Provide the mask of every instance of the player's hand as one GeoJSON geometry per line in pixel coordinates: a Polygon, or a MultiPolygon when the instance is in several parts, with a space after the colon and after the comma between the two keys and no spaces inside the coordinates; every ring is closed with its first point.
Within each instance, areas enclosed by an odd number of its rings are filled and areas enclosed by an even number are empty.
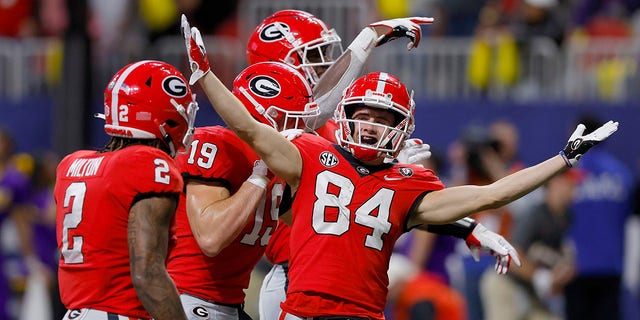
{"type": "Polygon", "coordinates": [[[422,139],[415,138],[411,139],[407,139],[404,143],[402,150],[398,153],[397,159],[399,163],[412,164],[416,164],[422,166],[419,162],[427,159],[431,157],[430,145],[423,143],[422,139]]]}
{"type": "Polygon", "coordinates": [[[596,130],[585,136],[583,134],[586,128],[584,124],[579,124],[569,139],[563,151],[560,152],[568,166],[569,167],[573,167],[588,150],[599,143],[603,141],[617,131],[618,127],[618,122],[614,122],[610,120],[606,123],[596,130]]]}
{"type": "Polygon", "coordinates": [[[247,180],[247,182],[251,183],[266,190],[266,188],[270,180],[267,176],[268,168],[264,162],[260,159],[255,161],[253,169],[251,176],[247,180]]]}
{"type": "Polygon", "coordinates": [[[492,254],[496,259],[495,269],[498,274],[505,274],[508,270],[512,259],[517,266],[521,265],[517,252],[513,246],[500,235],[493,232],[487,229],[482,224],[478,223],[466,240],[466,243],[470,250],[475,261],[479,261],[479,255],[481,250],[492,254]]]}
{"type": "Polygon", "coordinates": [[[181,19],[181,29],[188,55],[190,68],[192,73],[189,79],[189,84],[192,85],[205,75],[206,73],[210,71],[210,66],[204,44],[199,30],[195,27],[190,27],[186,17],[183,13],[181,19]]]}
{"type": "Polygon", "coordinates": [[[287,129],[282,131],[279,133],[287,139],[287,140],[291,141],[300,136],[305,131],[301,129],[287,129]]]}
{"type": "Polygon", "coordinates": [[[375,30],[378,35],[378,38],[376,42],[376,46],[382,45],[388,42],[401,37],[406,37],[410,40],[407,45],[407,49],[410,50],[418,46],[421,38],[421,25],[433,23],[434,19],[430,17],[410,17],[406,18],[400,18],[376,22],[369,25],[371,27],[375,30]]]}

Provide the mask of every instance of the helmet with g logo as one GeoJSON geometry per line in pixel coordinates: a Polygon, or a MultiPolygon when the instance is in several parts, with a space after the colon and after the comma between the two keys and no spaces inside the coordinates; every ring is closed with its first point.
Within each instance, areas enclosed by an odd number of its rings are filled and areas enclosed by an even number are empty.
{"type": "Polygon", "coordinates": [[[329,29],[325,23],[310,13],[298,10],[281,10],[266,18],[252,33],[249,40],[247,50],[247,56],[249,64],[267,61],[279,61],[292,66],[304,74],[305,78],[314,86],[317,82],[319,75],[315,68],[320,67],[325,69],[332,65],[334,61],[343,51],[340,38],[333,29],[329,29]]]}
{"type": "Polygon", "coordinates": [[[113,76],[104,93],[104,113],[99,116],[105,119],[104,129],[107,134],[118,137],[141,139],[159,139],[165,143],[171,151],[173,157],[177,151],[187,149],[194,129],[194,123],[198,106],[184,76],[174,67],[162,61],[145,60],[129,64],[120,70],[113,76]]]}
{"type": "Polygon", "coordinates": [[[319,109],[314,100],[312,91],[308,82],[303,78],[301,74],[290,66],[279,62],[261,62],[249,66],[238,75],[234,81],[233,93],[244,105],[253,117],[259,121],[269,125],[280,131],[295,128],[302,128],[305,123],[309,126],[315,125],[310,121],[315,121],[319,113],[319,109]]]}

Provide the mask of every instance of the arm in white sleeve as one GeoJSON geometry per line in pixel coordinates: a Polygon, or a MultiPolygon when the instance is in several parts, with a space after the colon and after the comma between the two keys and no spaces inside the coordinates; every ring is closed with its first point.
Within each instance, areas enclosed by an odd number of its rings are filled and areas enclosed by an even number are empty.
{"type": "Polygon", "coordinates": [[[315,99],[320,109],[320,113],[314,129],[321,127],[332,117],[345,89],[361,74],[365,63],[370,54],[372,49],[376,46],[377,34],[372,28],[366,26],[352,42],[347,49],[336,61],[322,76],[314,89],[315,99]]]}

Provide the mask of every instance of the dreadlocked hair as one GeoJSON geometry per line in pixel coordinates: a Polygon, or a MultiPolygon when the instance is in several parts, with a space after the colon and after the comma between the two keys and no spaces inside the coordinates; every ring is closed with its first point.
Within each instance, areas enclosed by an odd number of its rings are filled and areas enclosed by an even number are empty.
{"type": "Polygon", "coordinates": [[[164,143],[159,139],[140,139],[117,137],[112,137],[103,148],[98,151],[103,152],[107,152],[120,150],[125,148],[129,146],[138,145],[144,145],[160,149],[168,154],[171,154],[170,148],[164,143]]]}

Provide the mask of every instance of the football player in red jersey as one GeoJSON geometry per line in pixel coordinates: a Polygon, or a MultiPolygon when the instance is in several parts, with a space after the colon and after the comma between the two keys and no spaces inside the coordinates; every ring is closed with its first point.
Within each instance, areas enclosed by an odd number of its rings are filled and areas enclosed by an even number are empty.
{"type": "Polygon", "coordinates": [[[112,137],[102,151],[80,150],[66,156],[58,165],[54,195],[56,203],[56,233],[60,252],[59,281],[61,298],[68,311],[63,319],[105,320],[126,317],[130,319],[186,319],[176,288],[165,268],[170,226],[184,184],[173,158],[178,151],[183,151],[189,146],[198,107],[185,78],[175,67],[163,62],[144,60],[127,65],[113,76],[105,91],[104,113],[98,116],[106,120],[105,132],[112,137]]]}
{"type": "MultiPolygon", "coordinates": [[[[167,267],[176,284],[189,319],[206,319],[233,320],[250,318],[243,310],[245,295],[244,290],[248,287],[252,270],[263,255],[270,237],[278,223],[278,210],[284,189],[284,182],[278,179],[268,179],[266,167],[249,145],[240,139],[230,130],[221,126],[197,127],[189,154],[179,155],[176,160],[184,177],[186,186],[175,217],[175,242],[170,250],[167,267]]],[[[257,63],[243,70],[235,79],[233,93],[254,118],[277,131],[303,127],[318,115],[319,110],[313,100],[311,88],[302,75],[290,66],[280,63],[275,64],[257,63]]]]}
{"type": "MultiPolygon", "coordinates": [[[[299,10],[281,10],[266,18],[256,27],[250,37],[247,47],[247,59],[250,64],[269,61],[278,61],[290,65],[303,74],[313,88],[323,88],[321,93],[316,93],[321,111],[318,121],[309,124],[307,129],[335,143],[336,124],[332,117],[341,95],[349,82],[362,72],[366,60],[374,46],[359,50],[360,54],[352,59],[350,53],[354,47],[378,38],[385,34],[376,32],[374,25],[389,24],[389,28],[398,27],[409,31],[403,35],[411,40],[413,45],[418,45],[421,33],[420,24],[431,22],[429,18],[406,18],[379,22],[365,28],[348,49],[349,54],[342,57],[343,51],[340,37],[335,30],[328,27],[325,22],[310,13],[299,10]],[[339,75],[321,77],[337,59],[343,61],[339,75]]],[[[290,227],[281,221],[272,236],[265,252],[265,256],[273,265],[264,279],[260,290],[259,307],[260,318],[266,320],[278,319],[280,312],[280,302],[285,301],[288,268],[290,227]]],[[[422,144],[403,151],[424,158],[430,156],[429,145],[422,144]]],[[[376,31],[389,31],[381,28],[376,31]]]]}
{"type": "MultiPolygon", "coordinates": [[[[320,19],[309,13],[298,10],[281,10],[264,19],[255,29],[249,39],[247,49],[247,59],[250,64],[267,61],[279,61],[290,65],[303,73],[313,88],[318,89],[315,94],[321,112],[319,120],[309,125],[309,129],[332,142],[336,142],[335,132],[338,127],[332,117],[344,90],[362,71],[366,61],[374,46],[370,44],[378,40],[391,30],[396,29],[399,36],[404,36],[410,39],[410,48],[417,46],[421,37],[420,24],[428,23],[433,19],[427,18],[404,18],[377,22],[365,27],[349,46],[346,52],[342,51],[341,38],[320,19]],[[338,67],[328,70],[336,61],[337,55],[338,67]]],[[[260,318],[264,320],[277,320],[280,313],[280,302],[285,301],[288,268],[290,227],[281,221],[272,236],[265,252],[265,256],[273,265],[262,283],[259,302],[260,318]]],[[[519,265],[517,254],[511,245],[498,235],[469,219],[450,226],[431,226],[429,232],[458,236],[466,240],[477,260],[481,248],[494,254],[497,258],[496,269],[501,273],[506,273],[511,254],[519,265]],[[504,245],[499,245],[498,240],[504,241],[504,245]],[[493,251],[492,244],[499,248],[493,251]]],[[[430,157],[429,144],[423,144],[420,139],[408,139],[397,158],[402,163],[415,163],[430,157]]]]}
{"type": "Polygon", "coordinates": [[[337,109],[339,130],[338,145],[312,134],[303,134],[291,140],[254,120],[238,100],[211,71],[198,29],[183,28],[192,70],[191,81],[197,81],[203,88],[214,108],[230,128],[253,148],[275,174],[286,182],[296,195],[292,205],[293,217],[291,235],[289,284],[286,301],[282,305],[281,319],[322,318],[339,319],[384,319],[383,311],[387,292],[387,270],[394,243],[401,234],[413,228],[426,228],[430,225],[454,222],[478,211],[503,206],[533,190],[555,175],[574,165],[590,148],[607,138],[617,130],[619,123],[610,121],[591,134],[583,135],[584,125],[579,125],[560,154],[541,163],[514,173],[486,186],[462,186],[446,188],[430,170],[410,164],[385,163],[385,158],[395,158],[414,127],[414,103],[405,86],[389,73],[375,72],[359,78],[346,91],[337,109]]]}

